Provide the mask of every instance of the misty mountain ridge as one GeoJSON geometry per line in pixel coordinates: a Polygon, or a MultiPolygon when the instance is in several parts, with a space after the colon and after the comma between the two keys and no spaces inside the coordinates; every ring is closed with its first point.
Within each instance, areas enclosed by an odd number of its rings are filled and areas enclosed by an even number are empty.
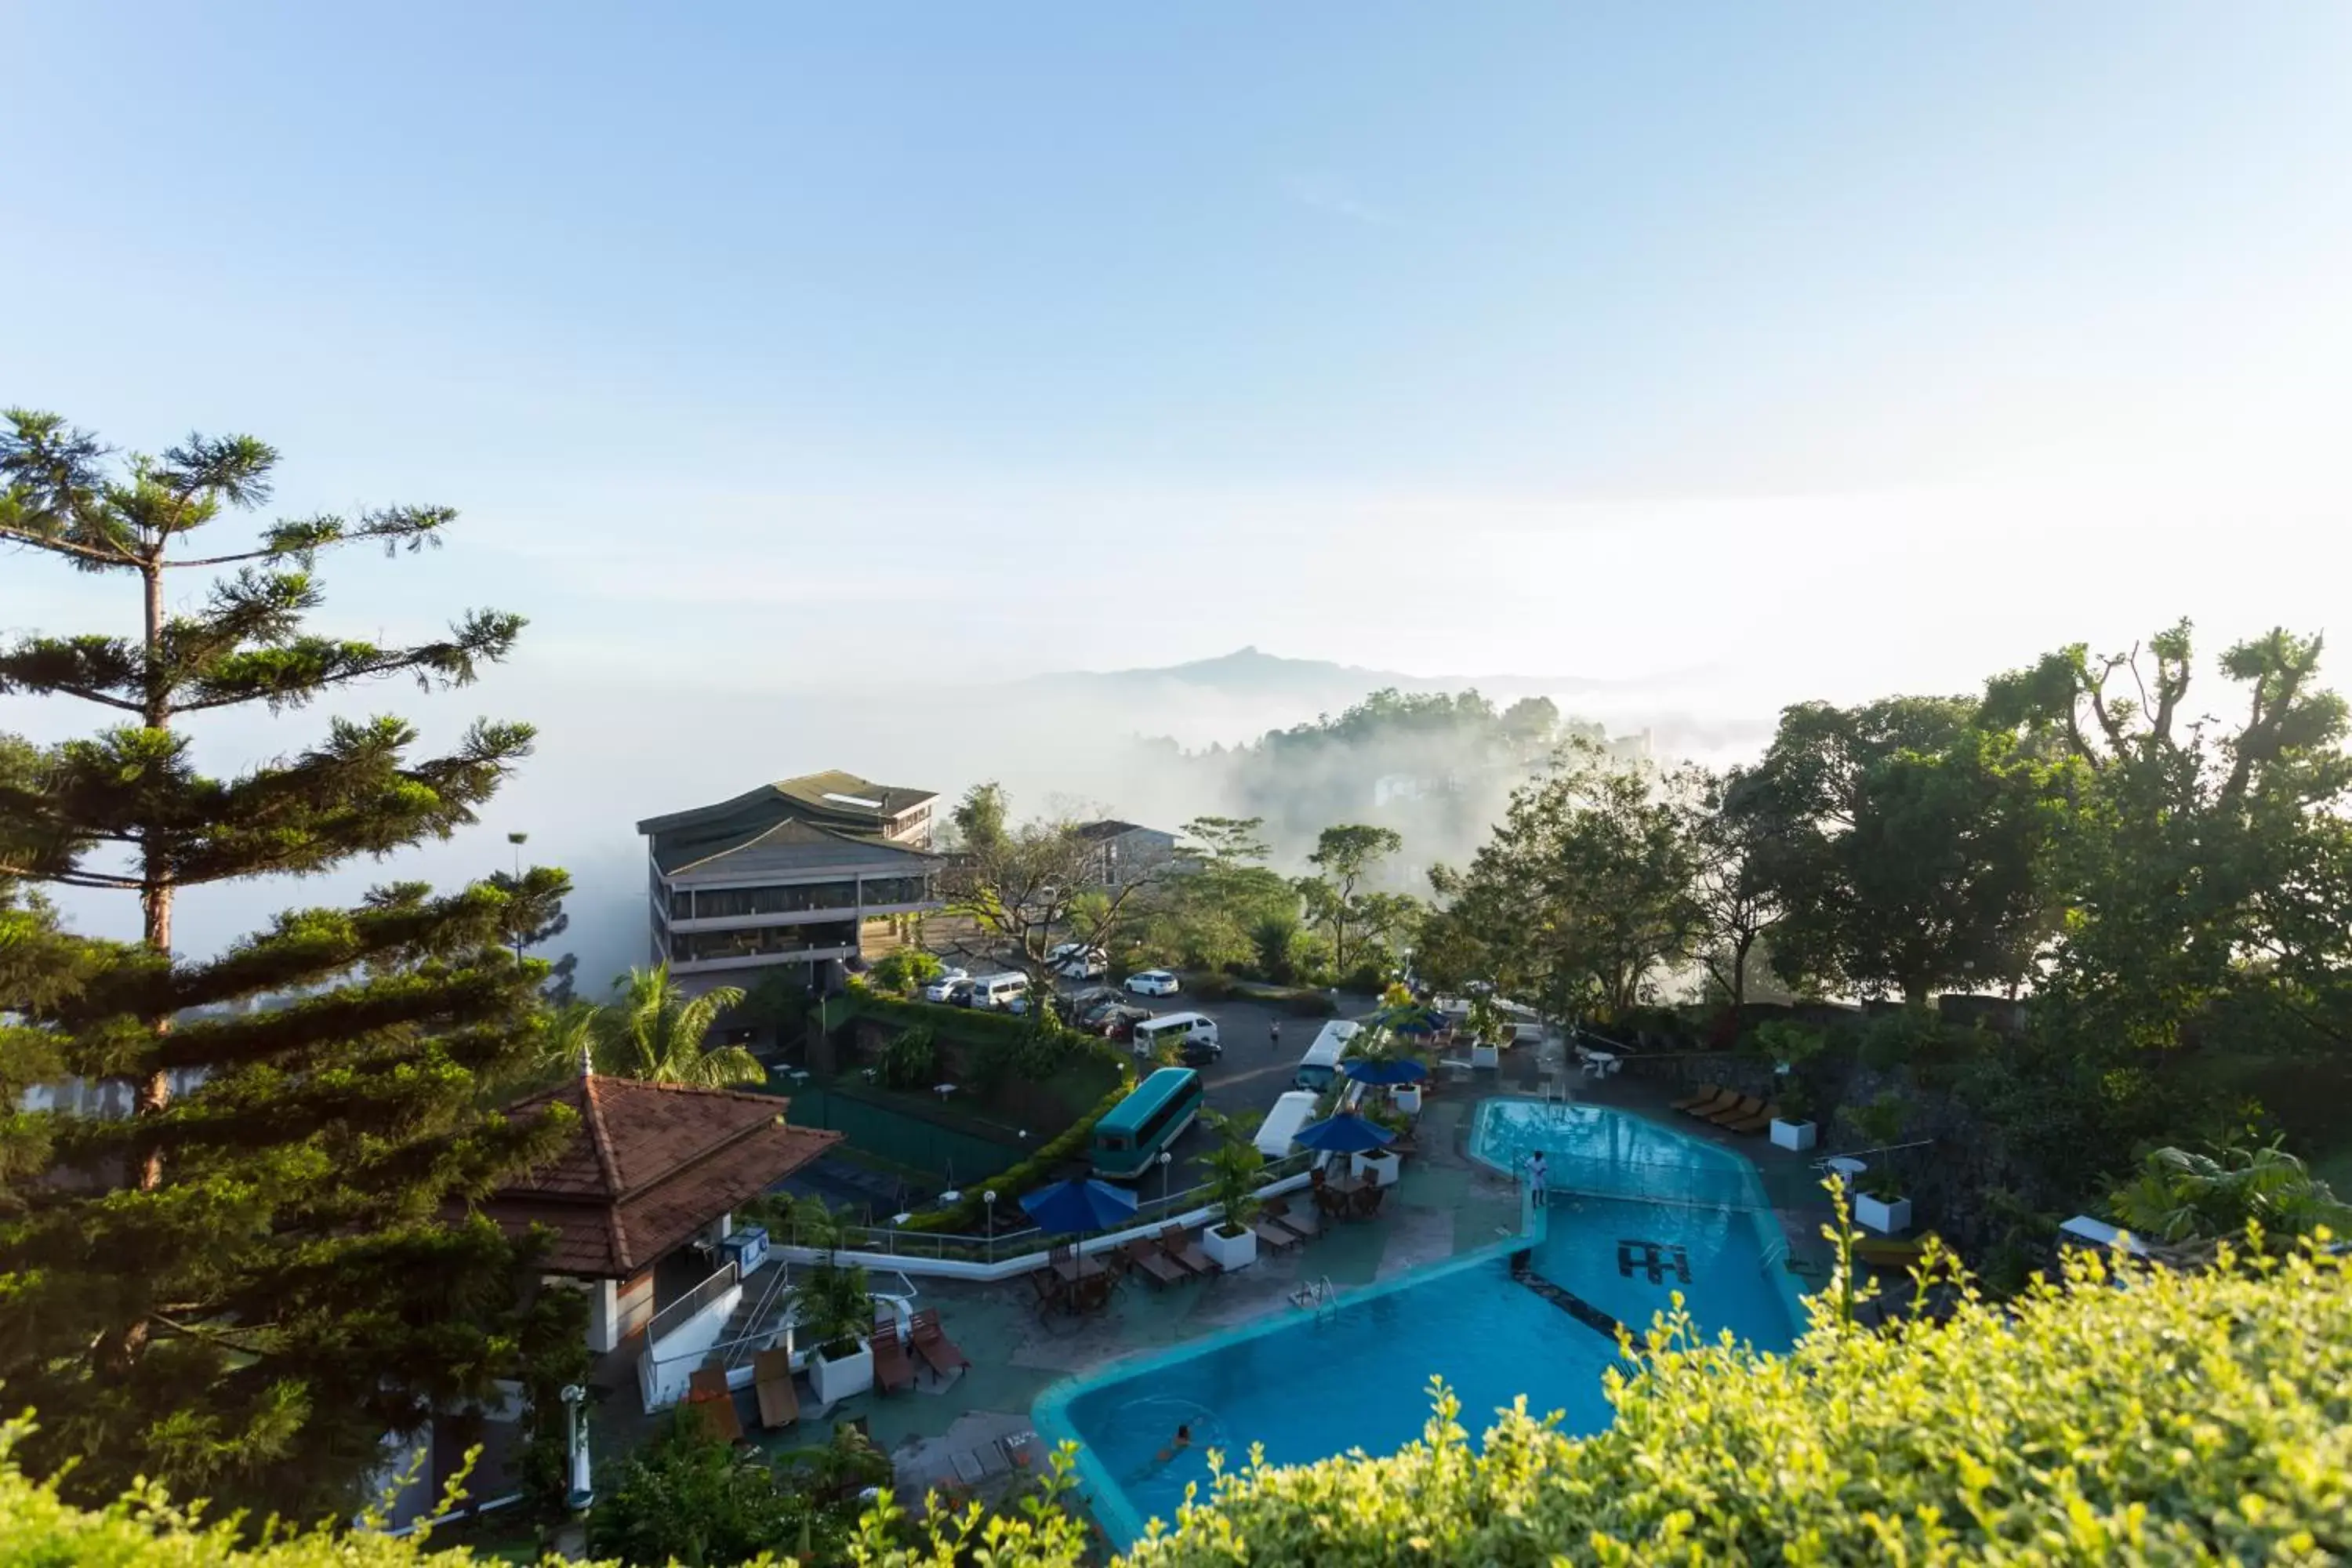
{"type": "Polygon", "coordinates": [[[1267,653],[1252,644],[1224,655],[1168,666],[1106,671],[1051,672],[1014,683],[1018,687],[1108,698],[1147,697],[1178,691],[1240,700],[1308,706],[1317,711],[1339,711],[1375,691],[1388,688],[1409,693],[1455,693],[1473,689],[1488,697],[1504,699],[1605,690],[1622,683],[1576,676],[1474,675],[1418,676],[1319,659],[1292,658],[1267,653]]]}

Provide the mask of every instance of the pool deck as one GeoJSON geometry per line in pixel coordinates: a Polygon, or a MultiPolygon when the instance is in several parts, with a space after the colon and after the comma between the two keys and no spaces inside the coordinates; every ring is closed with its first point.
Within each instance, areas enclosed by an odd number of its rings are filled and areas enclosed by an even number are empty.
{"type": "MultiPolygon", "coordinates": [[[[1301,1310],[1291,1299],[1306,1282],[1328,1279],[1339,1294],[1492,1244],[1517,1232],[1520,1210],[1515,1183],[1468,1156],[1471,1112],[1481,1098],[1529,1091],[1549,1062],[1515,1051],[1502,1071],[1432,1095],[1420,1121],[1420,1152],[1408,1160],[1379,1217],[1369,1221],[1327,1225],[1322,1237],[1279,1255],[1266,1253],[1239,1272],[1155,1289],[1135,1276],[1105,1310],[1082,1318],[1040,1314],[1026,1278],[990,1284],[919,1277],[919,1306],[939,1310],[944,1330],[974,1363],[943,1379],[921,1369],[915,1390],[887,1396],[868,1393],[824,1410],[803,1396],[803,1417],[782,1433],[760,1430],[749,1390],[735,1395],[746,1432],[764,1449],[778,1451],[824,1444],[838,1422],[862,1419],[872,1440],[893,1459],[897,1490],[910,1505],[936,1488],[994,1497],[1021,1479],[1005,1441],[1032,1434],[1030,1410],[1041,1392],[1058,1380],[1258,1319],[1301,1310]]],[[[1666,1090],[1621,1077],[1595,1081],[1569,1074],[1574,1101],[1631,1111],[1741,1154],[1761,1171],[1799,1277],[1817,1279],[1828,1251],[1818,1232],[1830,1209],[1812,1182],[1812,1155],[1778,1150],[1763,1138],[1735,1136],[1672,1111],[1666,1090]]],[[[661,1418],[637,1411],[633,1381],[597,1411],[598,1453],[610,1458],[635,1448],[661,1418]]]]}

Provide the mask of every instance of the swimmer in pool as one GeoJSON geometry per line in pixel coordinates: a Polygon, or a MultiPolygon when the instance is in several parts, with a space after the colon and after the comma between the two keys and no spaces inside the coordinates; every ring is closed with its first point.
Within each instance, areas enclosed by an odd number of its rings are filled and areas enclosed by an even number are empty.
{"type": "Polygon", "coordinates": [[[1155,1455],[1155,1462],[1164,1464],[1172,1460],[1178,1454],[1191,1446],[1192,1440],[1188,1424],[1180,1424],[1170,1446],[1155,1455]]]}

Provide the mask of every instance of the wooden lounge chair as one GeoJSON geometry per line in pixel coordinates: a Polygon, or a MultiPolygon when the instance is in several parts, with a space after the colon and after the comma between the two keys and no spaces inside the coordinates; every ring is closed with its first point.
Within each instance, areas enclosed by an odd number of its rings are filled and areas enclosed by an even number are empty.
{"type": "Polygon", "coordinates": [[[1772,1121],[1780,1116],[1780,1108],[1776,1104],[1768,1105],[1755,1115],[1725,1124],[1727,1130],[1737,1133],[1756,1134],[1765,1132],[1772,1121]]]}
{"type": "Polygon", "coordinates": [[[1688,1114],[1703,1119],[1738,1104],[1741,1097],[1734,1090],[1723,1089],[1717,1090],[1709,1098],[1685,1107],[1680,1107],[1688,1114]]]}
{"type": "Polygon", "coordinates": [[[800,1409],[791,1367],[789,1352],[781,1348],[759,1352],[754,1358],[754,1384],[760,1420],[764,1428],[775,1429],[793,1424],[799,1418],[800,1409]]]}
{"type": "Polygon", "coordinates": [[[723,1368],[711,1367],[695,1372],[690,1378],[688,1398],[691,1407],[714,1436],[730,1445],[743,1438],[744,1433],[723,1368]]]}
{"type": "Polygon", "coordinates": [[[894,1314],[877,1317],[872,1337],[875,1384],[878,1393],[886,1394],[915,1386],[915,1373],[905,1345],[901,1341],[894,1314]]]}
{"type": "Polygon", "coordinates": [[[1289,1231],[1302,1242],[1318,1237],[1322,1230],[1319,1214],[1312,1211],[1298,1213],[1292,1210],[1287,1200],[1284,1199],[1268,1205],[1265,1214],[1277,1227],[1289,1231]]]}
{"type": "Polygon", "coordinates": [[[969,1368],[971,1364],[969,1359],[953,1342],[945,1336],[936,1310],[927,1310],[914,1314],[910,1326],[915,1351],[942,1381],[957,1368],[969,1368]]]}
{"type": "Polygon", "coordinates": [[[1187,1275],[1187,1271],[1142,1237],[1128,1242],[1122,1251],[1130,1263],[1159,1287],[1182,1280],[1187,1275]]]}
{"type": "Polygon", "coordinates": [[[1251,1223],[1249,1228],[1262,1246],[1277,1252],[1300,1245],[1304,1238],[1297,1233],[1284,1226],[1274,1215],[1262,1213],[1260,1217],[1251,1223]]]}
{"type": "Polygon", "coordinates": [[[1190,1237],[1181,1226],[1171,1224],[1159,1232],[1159,1239],[1164,1254],[1192,1275],[1204,1276],[1216,1272],[1216,1265],[1190,1237]]]}
{"type": "Polygon", "coordinates": [[[1696,1093],[1671,1102],[1671,1108],[1678,1111],[1688,1111],[1704,1103],[1719,1100],[1724,1092],[1720,1085],[1711,1084],[1702,1084],[1696,1093]]]}
{"type": "Polygon", "coordinates": [[[1736,1104],[1707,1115],[1704,1119],[1717,1126],[1724,1126],[1750,1118],[1764,1109],[1763,1100],[1753,1097],[1742,1097],[1736,1104]]]}

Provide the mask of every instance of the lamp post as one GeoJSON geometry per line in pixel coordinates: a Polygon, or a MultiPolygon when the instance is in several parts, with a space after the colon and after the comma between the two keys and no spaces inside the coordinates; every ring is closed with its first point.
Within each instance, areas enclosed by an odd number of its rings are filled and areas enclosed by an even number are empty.
{"type": "Polygon", "coordinates": [[[986,1209],[987,1218],[986,1222],[987,1238],[986,1257],[989,1263],[992,1265],[994,1227],[993,1219],[993,1210],[998,1195],[994,1189],[986,1189],[983,1194],[983,1200],[986,1209]]]}
{"type": "MultiPolygon", "coordinates": [[[[525,832],[509,832],[507,837],[509,843],[515,848],[514,860],[515,894],[519,899],[521,889],[520,847],[527,842],[529,835],[525,832]]],[[[520,921],[517,920],[514,931],[516,957],[519,964],[522,962],[524,948],[524,933],[520,921]]]]}
{"type": "Polygon", "coordinates": [[[560,1393],[567,1415],[567,1450],[569,1482],[566,1505],[575,1511],[586,1510],[593,1502],[585,1405],[588,1392],[583,1384],[567,1384],[560,1393]]]}
{"type": "Polygon", "coordinates": [[[1163,1150],[1157,1158],[1162,1171],[1163,1180],[1162,1204],[1164,1209],[1169,1200],[1172,1163],[1172,1152],[1163,1150]]]}

